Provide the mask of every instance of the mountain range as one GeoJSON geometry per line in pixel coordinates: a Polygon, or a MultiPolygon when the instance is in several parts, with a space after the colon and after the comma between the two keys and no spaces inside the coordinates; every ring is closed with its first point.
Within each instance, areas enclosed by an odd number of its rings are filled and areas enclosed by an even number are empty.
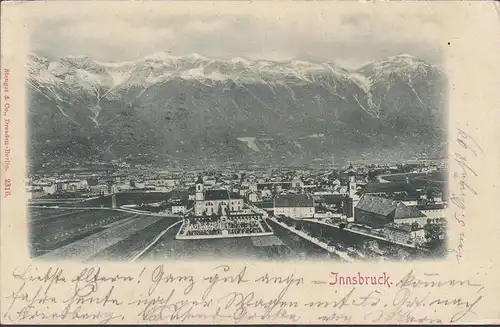
{"type": "Polygon", "coordinates": [[[198,164],[229,161],[292,164],[302,164],[333,156],[347,160],[403,160],[425,152],[428,156],[440,156],[446,148],[445,76],[438,68],[410,55],[398,55],[366,65],[357,70],[344,69],[331,61],[318,63],[296,60],[281,62],[235,58],[228,60],[212,59],[196,54],[178,57],[161,52],[133,61],[109,63],[96,60],[88,56],[67,56],[55,61],[30,52],[27,59],[28,120],[30,137],[29,154],[32,166],[56,165],[61,162],[82,163],[92,160],[119,159],[134,162],[198,164]]]}

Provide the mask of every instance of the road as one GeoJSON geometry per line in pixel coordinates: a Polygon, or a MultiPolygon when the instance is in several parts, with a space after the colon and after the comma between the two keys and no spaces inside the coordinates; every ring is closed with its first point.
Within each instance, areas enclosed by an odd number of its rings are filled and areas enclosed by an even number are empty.
{"type": "Polygon", "coordinates": [[[275,232],[275,235],[279,237],[296,255],[298,257],[305,259],[322,259],[331,258],[330,254],[326,250],[307,240],[301,237],[281,226],[272,220],[268,220],[268,222],[275,232]]]}

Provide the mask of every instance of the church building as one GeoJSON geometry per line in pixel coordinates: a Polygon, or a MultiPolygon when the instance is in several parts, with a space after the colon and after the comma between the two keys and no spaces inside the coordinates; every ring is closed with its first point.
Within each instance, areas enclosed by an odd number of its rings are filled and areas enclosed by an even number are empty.
{"type": "Polygon", "coordinates": [[[195,207],[195,216],[210,216],[214,214],[220,216],[229,214],[232,212],[238,212],[243,210],[244,203],[242,197],[235,193],[231,193],[225,189],[205,189],[203,180],[200,176],[196,182],[195,207]]]}

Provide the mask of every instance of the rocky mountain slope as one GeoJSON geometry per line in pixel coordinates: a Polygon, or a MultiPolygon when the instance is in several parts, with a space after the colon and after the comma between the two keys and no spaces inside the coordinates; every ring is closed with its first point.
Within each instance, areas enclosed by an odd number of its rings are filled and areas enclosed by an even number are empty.
{"type": "Polygon", "coordinates": [[[317,158],[334,156],[347,159],[369,158],[402,159],[421,152],[435,154],[442,150],[445,119],[445,78],[437,68],[409,55],[400,55],[370,64],[356,71],[348,71],[331,62],[314,63],[295,60],[289,62],[253,61],[237,58],[230,60],[211,59],[194,54],[178,58],[162,52],[135,61],[115,63],[100,62],[87,56],[66,56],[55,63],[33,53],[27,58],[30,137],[30,156],[34,166],[65,161],[84,162],[90,159],[107,160],[113,158],[162,164],[170,162],[187,163],[214,161],[305,163],[317,158]]]}

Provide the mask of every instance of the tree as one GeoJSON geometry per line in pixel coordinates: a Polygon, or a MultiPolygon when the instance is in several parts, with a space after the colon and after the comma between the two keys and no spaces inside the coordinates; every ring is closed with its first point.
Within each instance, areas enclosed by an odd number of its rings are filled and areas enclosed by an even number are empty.
{"type": "Polygon", "coordinates": [[[376,180],[376,172],[374,171],[369,171],[368,174],[368,178],[371,182],[372,181],[376,180]]]}
{"type": "Polygon", "coordinates": [[[432,249],[436,248],[442,245],[443,244],[444,232],[441,226],[437,224],[434,224],[429,222],[424,226],[425,234],[426,241],[425,246],[432,249]]]}
{"type": "Polygon", "coordinates": [[[432,240],[436,239],[440,239],[440,238],[443,234],[443,232],[440,226],[436,224],[429,223],[425,225],[425,233],[426,239],[432,240]]]}

